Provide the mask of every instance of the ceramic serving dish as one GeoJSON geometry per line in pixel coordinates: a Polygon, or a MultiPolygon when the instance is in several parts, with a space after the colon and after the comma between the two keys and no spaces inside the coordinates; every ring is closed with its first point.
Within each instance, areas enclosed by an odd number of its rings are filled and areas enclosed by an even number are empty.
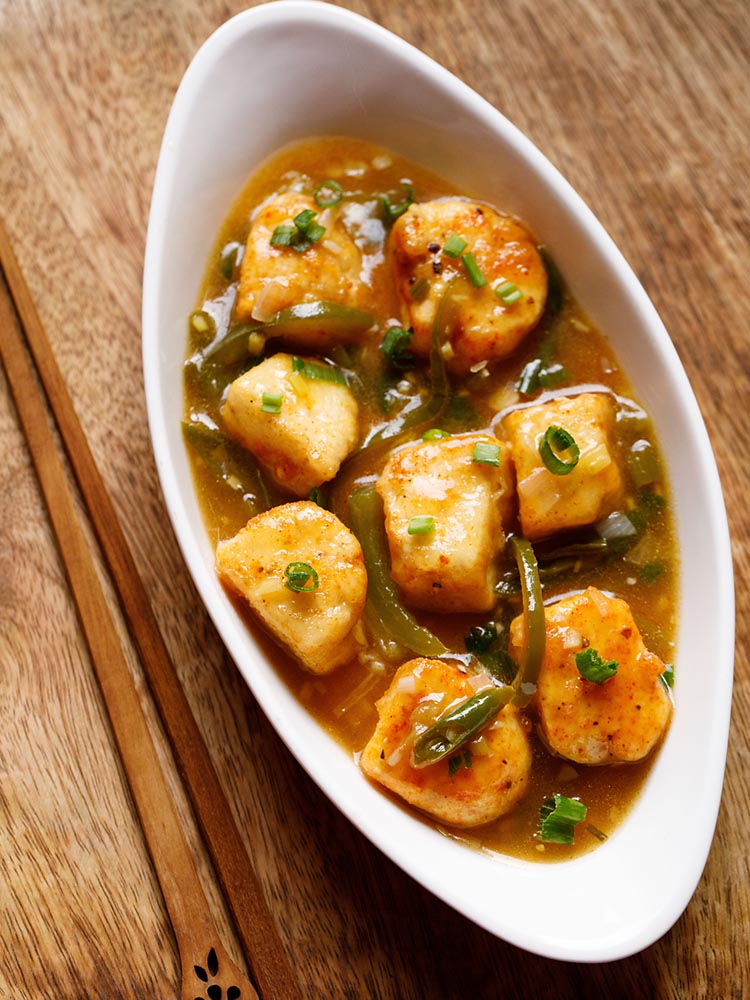
{"type": "Polygon", "coordinates": [[[226,23],[199,50],[179,87],[165,131],[154,188],[146,251],[143,302],[143,351],[150,430],[167,508],[190,572],[220,635],[271,723],[314,780],[365,835],[414,878],[473,921],[506,940],[544,956],[579,961],[613,960],[643,949],[667,931],[688,904],[705,864],[717,816],[725,761],[733,664],[733,582],[726,518],[713,455],[693,393],[667,333],[632,271],[588,208],[534,145],[487,102],[419,51],[361,17],[327,4],[291,0],[251,9],[226,23]],[[551,252],[583,309],[608,337],[653,421],[668,463],[682,559],[674,721],[640,798],[616,833],[593,853],[559,864],[534,864],[475,851],[440,834],[380,793],[292,695],[254,641],[217,580],[212,549],[200,516],[180,427],[183,405],[182,368],[186,347],[186,326],[219,225],[252,171],[268,155],[289,141],[317,134],[346,134],[376,142],[430,168],[466,192],[522,217],[551,252]]]}

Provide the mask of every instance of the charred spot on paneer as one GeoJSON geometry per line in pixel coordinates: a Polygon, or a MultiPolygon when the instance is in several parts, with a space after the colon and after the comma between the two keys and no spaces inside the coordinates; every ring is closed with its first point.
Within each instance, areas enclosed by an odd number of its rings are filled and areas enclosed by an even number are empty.
{"type": "Polygon", "coordinates": [[[215,555],[219,577],[233,590],[244,598],[251,609],[279,643],[309,671],[315,674],[327,674],[356,655],[362,646],[356,632],[366,599],[367,577],[360,545],[352,533],[331,513],[309,501],[300,501],[276,507],[253,517],[234,537],[219,544],[215,555]]]}
{"type": "MultiPolygon", "coordinates": [[[[478,686],[454,665],[435,659],[417,658],[402,665],[395,674],[392,683],[377,703],[379,721],[360,758],[360,766],[367,775],[416,808],[451,826],[467,828],[489,823],[511,810],[525,792],[531,766],[531,752],[525,722],[515,707],[507,705],[453,755],[424,766],[415,766],[413,755],[415,740],[451,709],[477,694],[478,686]]],[[[488,686],[493,683],[485,677],[488,686]]]]}
{"type": "MultiPolygon", "coordinates": [[[[653,748],[665,730],[671,715],[672,702],[661,676],[666,668],[658,657],[647,650],[627,603],[621,599],[609,596],[590,586],[585,592],[561,600],[545,608],[546,645],[536,691],[532,704],[538,714],[544,740],[553,752],[573,762],[585,764],[641,761],[653,748]]],[[[522,618],[516,618],[511,626],[511,652],[518,654],[524,643],[522,618]]]]}
{"type": "Polygon", "coordinates": [[[427,357],[439,305],[450,283],[458,276],[466,279],[452,293],[451,319],[443,349],[448,369],[462,375],[479,363],[499,361],[513,353],[525,335],[537,325],[543,313],[547,292],[547,276],[543,261],[531,237],[521,223],[483,204],[459,198],[446,198],[412,205],[394,224],[390,241],[400,294],[414,335],[412,347],[416,354],[427,357]]]}
{"type": "Polygon", "coordinates": [[[383,501],[392,575],[408,604],[422,609],[456,612],[489,611],[495,603],[494,587],[498,580],[498,559],[504,543],[503,524],[509,521],[513,505],[513,480],[507,445],[488,435],[479,433],[455,435],[404,447],[391,455],[376,484],[383,501]]]}
{"type": "Polygon", "coordinates": [[[285,354],[276,354],[250,369],[230,384],[220,415],[230,435],[250,451],[282,489],[298,496],[307,496],[312,488],[317,487],[333,478],[343,461],[356,445],[358,437],[358,405],[339,370],[314,360],[285,354]]]}
{"type": "Polygon", "coordinates": [[[583,393],[574,397],[559,398],[547,403],[522,407],[507,415],[501,423],[509,441],[516,472],[520,522],[525,536],[533,540],[551,535],[559,531],[590,525],[612,510],[615,503],[622,495],[623,482],[617,458],[614,433],[615,411],[611,397],[603,393],[583,393]]]}
{"type": "MultiPolygon", "coordinates": [[[[362,262],[360,252],[348,233],[338,210],[333,208],[320,210],[312,198],[298,192],[285,192],[268,199],[259,209],[252,222],[241,265],[239,286],[235,312],[238,319],[266,323],[283,310],[304,303],[320,301],[355,306],[360,304],[363,292],[360,276],[362,262]]],[[[341,339],[339,335],[329,336],[323,319],[319,328],[310,323],[298,326],[296,335],[287,338],[304,345],[322,347],[341,339]]]]}

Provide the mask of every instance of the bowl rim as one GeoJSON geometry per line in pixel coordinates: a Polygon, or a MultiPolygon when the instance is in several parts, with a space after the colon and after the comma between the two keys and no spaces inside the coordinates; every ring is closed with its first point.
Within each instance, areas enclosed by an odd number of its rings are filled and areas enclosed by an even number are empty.
{"type": "MultiPolygon", "coordinates": [[[[728,735],[734,638],[734,587],[728,525],[715,461],[698,405],[674,347],[649,298],[607,233],[579,196],[538,148],[495,108],[439,64],[386,29],[349,10],[315,0],[286,0],[245,10],[220,26],[196,52],[176,93],[165,131],[154,183],[144,265],[143,310],[143,363],[149,423],[158,472],[168,512],[184,557],[201,598],[241,672],[276,731],[308,773],[351,822],[410,875],[473,921],[508,941],[547,957],[589,962],[623,958],[652,943],[672,926],[690,901],[708,856],[720,801],[728,735]],[[527,161],[541,183],[546,184],[563,201],[643,318],[644,328],[684,404],[690,434],[702,456],[702,472],[717,567],[719,653],[730,662],[730,674],[711,704],[710,760],[712,797],[705,803],[711,822],[705,820],[701,837],[692,841],[688,877],[639,927],[608,935],[606,940],[572,943],[552,939],[483,912],[468,910],[465,898],[445,884],[436,884],[408,848],[398,843],[398,836],[415,818],[390,802],[383,810],[373,804],[388,802],[372,787],[358,810],[346,806],[337,794],[337,783],[346,776],[345,753],[336,745],[341,763],[326,755],[332,773],[324,775],[307,758],[283,717],[276,695],[262,679],[249,677],[240,639],[217,602],[215,587],[204,578],[204,563],[185,517],[184,501],[170,454],[175,432],[167,423],[159,373],[160,362],[158,306],[166,243],[169,193],[178,165],[172,150],[189,121],[193,100],[227,46],[246,36],[251,38],[267,27],[303,22],[325,30],[354,34],[375,47],[383,47],[430,78],[527,161]],[[371,809],[386,813],[397,835],[380,836],[369,815],[371,809]]],[[[508,873],[523,869],[530,884],[557,879],[539,874],[558,868],[586,870],[602,850],[554,866],[535,864],[501,856],[499,864],[508,873]]],[[[623,825],[632,823],[646,797],[652,774],[640,799],[623,825]]],[[[464,875],[472,869],[450,854],[451,860],[464,875]]],[[[433,840],[431,845],[442,858],[446,854],[433,840]]]]}

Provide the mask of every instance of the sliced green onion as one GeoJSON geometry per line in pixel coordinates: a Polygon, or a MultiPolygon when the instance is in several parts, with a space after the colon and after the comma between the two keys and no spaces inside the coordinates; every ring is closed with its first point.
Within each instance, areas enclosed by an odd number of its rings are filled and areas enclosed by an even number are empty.
{"type": "Polygon", "coordinates": [[[238,251],[241,247],[241,243],[231,242],[224,246],[221,252],[219,268],[223,278],[229,282],[233,276],[237,261],[238,251]]]}
{"type": "Polygon", "coordinates": [[[286,566],[284,573],[285,578],[284,585],[289,589],[295,592],[302,593],[309,593],[318,589],[319,585],[319,578],[317,572],[310,564],[303,562],[292,562],[286,566]]]}
{"type": "Polygon", "coordinates": [[[647,583],[652,583],[665,572],[665,568],[663,564],[656,562],[649,562],[641,568],[639,577],[647,583]]]}
{"type": "Polygon", "coordinates": [[[262,394],[261,411],[264,412],[274,414],[280,413],[282,404],[283,397],[283,393],[271,393],[265,392],[262,394]]]}
{"type": "Polygon", "coordinates": [[[406,192],[406,197],[402,202],[395,205],[391,204],[385,195],[381,196],[381,202],[386,216],[389,221],[394,221],[399,217],[406,212],[414,200],[414,194],[412,186],[405,182],[401,182],[406,192]]]}
{"type": "Polygon", "coordinates": [[[323,381],[338,385],[347,386],[345,375],[338,368],[331,365],[325,365],[307,361],[295,356],[292,359],[292,365],[293,371],[298,373],[309,379],[323,381]]]}
{"type": "Polygon", "coordinates": [[[580,450],[573,436],[565,429],[556,425],[550,425],[545,432],[539,444],[539,453],[547,469],[555,475],[561,476],[570,474],[579,462],[580,450]],[[567,461],[559,456],[567,452],[571,455],[567,461]]]}
{"type": "Polygon", "coordinates": [[[451,437],[452,436],[449,432],[439,428],[431,428],[422,433],[422,441],[433,441],[451,437]]]}
{"type": "Polygon", "coordinates": [[[427,629],[419,625],[403,605],[391,575],[387,552],[388,548],[384,525],[382,502],[373,485],[357,489],[349,499],[349,512],[352,530],[359,541],[362,548],[368,580],[368,605],[386,632],[396,641],[418,655],[432,657],[443,655],[448,651],[441,640],[427,629]]]}
{"type": "Polygon", "coordinates": [[[575,654],[575,661],[579,674],[585,679],[599,685],[603,684],[617,673],[618,661],[614,660],[604,661],[595,648],[589,647],[575,654]]]}
{"type": "Polygon", "coordinates": [[[388,329],[382,342],[381,349],[392,366],[398,370],[404,371],[413,367],[415,363],[415,357],[410,348],[411,341],[413,336],[413,329],[406,330],[397,326],[393,326],[388,329]]]}
{"type": "Polygon", "coordinates": [[[428,296],[430,289],[430,280],[426,277],[422,277],[413,285],[409,291],[409,295],[411,299],[418,303],[424,301],[428,296]]]}
{"type": "Polygon", "coordinates": [[[520,394],[528,396],[533,394],[538,389],[539,383],[539,374],[543,367],[543,361],[539,358],[535,358],[526,364],[522,370],[517,387],[520,394]]]}
{"type": "Polygon", "coordinates": [[[461,753],[455,755],[448,758],[448,769],[449,777],[453,780],[455,775],[460,769],[463,766],[469,770],[472,766],[473,761],[471,751],[465,748],[461,753]]]}
{"type": "Polygon", "coordinates": [[[460,256],[468,245],[467,241],[461,237],[455,234],[451,234],[446,241],[443,248],[443,253],[449,257],[456,258],[460,256]]]}
{"type": "Polygon", "coordinates": [[[290,247],[300,253],[305,251],[314,243],[318,242],[326,231],[324,227],[315,221],[316,212],[311,209],[303,209],[293,220],[293,225],[287,224],[280,225],[275,228],[270,240],[271,245],[281,247],[290,247]]]}
{"type": "Polygon", "coordinates": [[[432,533],[435,528],[435,519],[431,516],[415,516],[410,519],[407,530],[408,535],[424,535],[432,533]]]}
{"type": "Polygon", "coordinates": [[[536,691],[536,684],[544,656],[546,643],[546,628],[541,586],[537,561],[531,543],[514,535],[510,539],[511,548],[515,557],[520,578],[523,603],[524,630],[526,639],[514,685],[516,690],[513,703],[522,706],[527,704],[536,691]]]}
{"type": "Polygon", "coordinates": [[[313,487],[310,491],[309,496],[309,500],[316,504],[318,506],[324,509],[328,509],[328,504],[325,492],[319,487],[313,487]]]}
{"type": "Polygon", "coordinates": [[[558,363],[556,363],[543,368],[539,373],[538,381],[541,386],[546,389],[554,388],[561,385],[570,380],[570,376],[564,366],[558,363]]]}
{"type": "Polygon", "coordinates": [[[343,197],[343,190],[340,184],[332,180],[326,180],[315,191],[313,197],[316,204],[320,209],[324,208],[331,207],[339,203],[343,197]]]}
{"type": "Polygon", "coordinates": [[[513,304],[522,298],[522,293],[514,282],[510,281],[505,281],[495,287],[494,291],[497,296],[504,304],[509,305],[513,304]]]}
{"type": "Polygon", "coordinates": [[[412,751],[411,760],[412,766],[419,767],[435,763],[456,752],[492,720],[510,700],[514,690],[507,686],[502,688],[494,687],[482,691],[463,702],[438,720],[415,740],[412,751]]]}
{"type": "Polygon", "coordinates": [[[472,462],[480,464],[485,464],[493,466],[500,466],[500,446],[487,442],[477,442],[474,446],[472,454],[472,462]]]}
{"type": "Polygon", "coordinates": [[[471,283],[478,288],[485,286],[487,282],[479,267],[473,254],[469,252],[462,255],[461,258],[471,283]]]}
{"type": "Polygon", "coordinates": [[[498,636],[496,625],[492,621],[485,625],[478,625],[471,628],[465,635],[464,641],[467,652],[477,654],[487,652],[493,643],[497,640],[498,636]]]}
{"type": "Polygon", "coordinates": [[[587,813],[587,807],[579,800],[568,798],[556,793],[552,798],[546,798],[540,810],[539,825],[539,833],[541,841],[559,843],[569,845],[573,843],[575,825],[583,821],[587,813]]]}
{"type": "Polygon", "coordinates": [[[271,245],[281,247],[290,246],[297,232],[293,224],[282,224],[275,227],[270,240],[271,245]]]}

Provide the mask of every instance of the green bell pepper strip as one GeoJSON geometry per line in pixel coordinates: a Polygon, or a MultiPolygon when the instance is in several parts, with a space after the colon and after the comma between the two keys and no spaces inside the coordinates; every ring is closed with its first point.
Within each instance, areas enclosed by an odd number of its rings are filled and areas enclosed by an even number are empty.
{"type": "Polygon", "coordinates": [[[521,656],[519,669],[514,682],[515,692],[513,703],[520,706],[527,705],[536,690],[536,684],[544,655],[546,642],[545,616],[537,561],[530,541],[512,535],[509,542],[517,564],[521,583],[526,644],[521,656]]]}
{"type": "Polygon", "coordinates": [[[514,689],[509,686],[487,688],[471,697],[440,718],[416,739],[413,746],[411,758],[412,766],[421,767],[435,763],[454,753],[484,728],[513,697],[514,689]]]}
{"type": "Polygon", "coordinates": [[[384,525],[382,503],[373,486],[366,486],[355,491],[349,499],[349,510],[351,527],[362,548],[368,577],[368,601],[372,611],[392,638],[418,655],[427,656],[439,656],[448,652],[441,640],[427,629],[419,625],[402,604],[390,573],[384,525]]]}

